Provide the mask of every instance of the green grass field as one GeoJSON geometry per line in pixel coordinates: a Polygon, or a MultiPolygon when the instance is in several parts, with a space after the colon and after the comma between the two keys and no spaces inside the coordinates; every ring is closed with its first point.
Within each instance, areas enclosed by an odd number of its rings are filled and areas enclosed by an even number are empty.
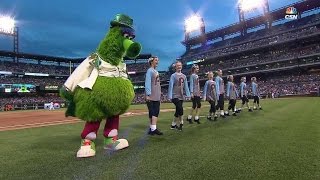
{"type": "MultiPolygon", "coordinates": [[[[114,153],[103,150],[103,139],[101,131],[96,142],[97,148],[97,155],[92,158],[78,160],[75,156],[80,144],[80,134],[83,127],[83,123],[53,126],[12,131],[0,132],[0,179],[134,179],[144,180],[155,179],[251,179],[270,179],[274,180],[283,179],[320,179],[320,98],[295,98],[297,99],[268,100],[262,101],[264,110],[251,113],[244,111],[237,117],[229,117],[225,120],[220,119],[216,122],[209,122],[202,118],[202,124],[185,124],[183,132],[168,129],[174,113],[161,113],[158,126],[165,134],[164,136],[147,136],[148,120],[146,116],[127,117],[122,119],[120,132],[122,137],[127,137],[130,145],[128,149],[114,153]]],[[[172,108],[172,104],[162,104],[162,108],[172,108]]],[[[146,108],[144,105],[132,106],[132,109],[146,108]]],[[[208,108],[202,109],[202,115],[206,115],[208,108]]],[[[188,109],[185,114],[189,113],[188,109]]]]}

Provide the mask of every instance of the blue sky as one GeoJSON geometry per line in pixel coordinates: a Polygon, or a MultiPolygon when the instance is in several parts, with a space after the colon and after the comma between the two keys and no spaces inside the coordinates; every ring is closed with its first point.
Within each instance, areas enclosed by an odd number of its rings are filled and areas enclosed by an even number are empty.
{"type": "MultiPolygon", "coordinates": [[[[56,56],[73,57],[85,57],[94,50],[109,28],[109,23],[117,13],[123,13],[129,15],[134,19],[134,23],[136,30],[136,40],[142,44],[143,48],[142,52],[154,54],[159,56],[161,61],[159,69],[164,71],[174,59],[182,54],[185,50],[184,46],[180,43],[184,37],[183,23],[185,18],[189,16],[192,12],[199,12],[204,19],[206,26],[206,31],[210,31],[239,21],[236,8],[237,0],[129,0],[91,0],[87,1],[79,0],[1,0],[0,5],[0,14],[2,14],[14,16],[20,29],[20,52],[32,53],[56,56]]],[[[296,0],[269,0],[271,10],[298,1],[296,0]]],[[[12,50],[12,39],[4,36],[0,36],[0,50],[12,50]]],[[[258,12],[247,15],[252,16],[258,12]]]]}

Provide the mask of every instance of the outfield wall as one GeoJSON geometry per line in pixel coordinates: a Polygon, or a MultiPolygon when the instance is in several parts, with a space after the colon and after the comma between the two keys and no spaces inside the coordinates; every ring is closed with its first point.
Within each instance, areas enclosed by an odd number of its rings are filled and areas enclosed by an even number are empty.
{"type": "MultiPolygon", "coordinates": [[[[9,111],[26,110],[32,110],[45,109],[49,109],[50,105],[50,103],[23,103],[21,104],[0,104],[0,112],[3,111],[9,111]]],[[[65,103],[54,103],[54,108],[57,109],[63,108],[67,106],[66,105],[65,103]]]]}
{"type": "Polygon", "coordinates": [[[279,98],[283,98],[294,97],[315,97],[320,96],[320,90],[319,92],[313,91],[308,94],[288,94],[280,96],[279,98]]]}

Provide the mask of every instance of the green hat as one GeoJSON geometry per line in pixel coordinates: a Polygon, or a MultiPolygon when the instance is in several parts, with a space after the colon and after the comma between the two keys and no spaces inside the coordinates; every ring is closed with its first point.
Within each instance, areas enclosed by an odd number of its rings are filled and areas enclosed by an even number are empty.
{"type": "Polygon", "coordinates": [[[132,20],[129,16],[122,14],[117,14],[114,20],[110,22],[110,23],[112,27],[117,26],[128,27],[133,29],[133,18],[132,20]]]}

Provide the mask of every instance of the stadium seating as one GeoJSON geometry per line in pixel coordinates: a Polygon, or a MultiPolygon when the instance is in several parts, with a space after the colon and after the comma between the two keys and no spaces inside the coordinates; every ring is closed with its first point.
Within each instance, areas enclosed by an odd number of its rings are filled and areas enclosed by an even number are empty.
{"type": "Polygon", "coordinates": [[[38,103],[40,104],[52,102],[59,103],[61,103],[65,101],[60,97],[56,95],[46,96],[30,95],[28,96],[24,96],[10,97],[0,98],[0,105],[12,104],[16,105],[23,104],[29,104],[38,103]]]}
{"type": "Polygon", "coordinates": [[[320,15],[316,14],[301,19],[296,22],[288,22],[284,24],[278,25],[273,27],[271,31],[262,30],[255,32],[250,33],[243,37],[238,37],[218,42],[213,44],[209,44],[208,47],[204,48],[200,47],[186,52],[181,58],[183,62],[191,60],[200,59],[210,57],[214,57],[224,55],[241,51],[253,48],[261,47],[263,46],[281,42],[299,37],[299,38],[305,36],[315,33],[319,31],[319,27],[311,24],[316,23],[320,21],[320,15]]]}
{"type": "MultiPolygon", "coordinates": [[[[212,70],[217,69],[227,70],[230,69],[244,67],[251,65],[250,66],[258,65],[262,63],[272,62],[285,59],[290,59],[307,55],[315,54],[320,53],[320,45],[318,44],[314,44],[307,47],[290,49],[288,48],[279,49],[271,51],[267,51],[260,53],[252,53],[251,55],[247,56],[241,56],[237,58],[232,58],[226,59],[223,61],[221,61],[217,64],[209,64],[201,66],[200,71],[201,69],[201,73],[205,73],[212,70]]],[[[272,69],[273,67],[268,66],[264,66],[263,69],[254,69],[257,70],[272,69]]],[[[284,64],[285,65],[292,65],[289,61],[284,64]]],[[[185,70],[186,73],[189,70],[185,70]]]]}
{"type": "MultiPolygon", "coordinates": [[[[18,63],[14,63],[9,61],[5,61],[0,59],[0,69],[1,71],[5,71],[23,73],[42,73],[56,75],[69,75],[70,73],[70,68],[65,66],[50,65],[25,63],[26,62],[18,63]]],[[[127,64],[127,68],[128,72],[132,71],[133,72],[145,72],[148,68],[149,67],[148,63],[135,63],[131,64],[127,64]]],[[[74,69],[73,67],[72,70],[74,69]]]]}
{"type": "Polygon", "coordinates": [[[43,78],[37,77],[18,77],[6,76],[2,76],[4,77],[0,77],[0,80],[1,84],[32,84],[37,86],[42,85],[56,85],[60,86],[65,82],[66,78],[62,79],[48,78],[41,77],[43,78]]]}
{"type": "Polygon", "coordinates": [[[43,65],[27,63],[16,63],[5,61],[0,61],[0,70],[5,71],[15,72],[20,73],[41,73],[59,75],[66,75],[70,74],[70,70],[69,67],[60,66],[52,65],[43,65]]]}
{"type": "Polygon", "coordinates": [[[266,37],[262,39],[246,42],[240,43],[239,45],[224,47],[226,48],[220,48],[218,49],[214,48],[210,48],[210,51],[206,51],[200,52],[197,54],[183,56],[183,61],[192,60],[203,59],[221,56],[246,50],[254,48],[262,47],[289,40],[293,39],[298,38],[319,32],[319,27],[318,29],[315,25],[310,27],[302,28],[302,29],[290,32],[271,36],[272,37],[266,37]]]}
{"type": "Polygon", "coordinates": [[[142,63],[135,63],[127,64],[127,68],[128,72],[144,72],[149,68],[149,64],[146,62],[142,63]]]}

